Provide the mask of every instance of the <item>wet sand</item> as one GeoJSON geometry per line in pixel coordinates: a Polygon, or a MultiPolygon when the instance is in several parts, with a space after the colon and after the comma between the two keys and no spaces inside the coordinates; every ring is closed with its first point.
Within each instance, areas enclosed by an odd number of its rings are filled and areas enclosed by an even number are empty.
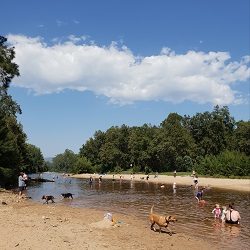
{"type": "MultiPolygon", "coordinates": [[[[200,187],[212,187],[225,189],[230,190],[242,191],[246,192],[250,192],[250,179],[240,179],[208,178],[201,177],[197,179],[200,187]]],[[[154,178],[154,175],[149,175],[149,179],[148,180],[149,182],[153,182],[161,184],[172,184],[175,182],[177,186],[180,185],[194,185],[192,176],[178,176],[178,172],[176,177],[164,175],[160,175],[159,174],[157,178],[154,178]]],[[[95,174],[92,175],[88,174],[76,174],[78,175],[74,175],[71,177],[82,178],[89,178],[91,175],[94,179],[99,177],[99,175],[95,174]]],[[[146,181],[146,175],[143,175],[135,174],[132,179],[134,180],[141,181],[146,181]],[[145,178],[143,179],[140,178],[145,178]]],[[[101,175],[103,179],[112,179],[114,175],[101,175]]],[[[122,179],[127,180],[131,180],[131,175],[122,175],[122,179]]],[[[115,179],[119,179],[121,175],[115,175],[114,174],[115,179]]]]}
{"type": "MultiPolygon", "coordinates": [[[[55,204],[47,204],[38,203],[25,199],[20,199],[13,193],[0,190],[0,224],[1,222],[0,233],[1,237],[0,246],[0,250],[19,249],[52,249],[110,249],[114,250],[121,249],[149,249],[205,249],[216,249],[216,246],[211,245],[202,239],[197,239],[181,233],[177,232],[171,236],[166,233],[160,233],[150,230],[150,225],[148,219],[142,220],[137,218],[136,214],[132,215],[113,214],[114,219],[114,223],[104,219],[104,211],[84,208],[76,208],[55,204]],[[6,202],[5,206],[2,202],[6,202]]],[[[170,228],[174,231],[174,225],[170,228]]]]}

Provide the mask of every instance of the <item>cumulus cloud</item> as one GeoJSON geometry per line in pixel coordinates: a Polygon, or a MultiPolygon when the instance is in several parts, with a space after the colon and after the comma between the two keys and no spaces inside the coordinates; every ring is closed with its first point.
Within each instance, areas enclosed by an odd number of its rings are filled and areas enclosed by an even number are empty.
{"type": "Polygon", "coordinates": [[[158,55],[139,57],[135,55],[125,46],[119,46],[115,43],[111,43],[110,46],[99,46],[93,43],[87,43],[84,37],[69,36],[67,41],[55,43],[51,45],[46,44],[41,37],[28,37],[20,35],[8,35],[8,42],[15,46],[16,56],[15,60],[19,67],[21,76],[14,81],[16,85],[32,90],[37,94],[45,94],[59,92],[68,89],[83,91],[89,90],[98,95],[105,95],[113,102],[123,104],[132,103],[136,101],[162,100],[177,103],[187,100],[199,103],[209,103],[223,105],[243,102],[242,94],[233,89],[233,83],[245,84],[250,77],[249,56],[243,57],[241,61],[232,61],[228,52],[206,52],[189,51],[184,54],[177,54],[169,48],[163,48],[158,55]]]}

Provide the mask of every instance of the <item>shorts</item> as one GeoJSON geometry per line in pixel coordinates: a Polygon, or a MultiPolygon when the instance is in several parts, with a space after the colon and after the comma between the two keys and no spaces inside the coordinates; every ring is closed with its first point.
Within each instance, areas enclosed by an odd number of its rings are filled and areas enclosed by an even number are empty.
{"type": "Polygon", "coordinates": [[[21,192],[22,191],[25,189],[25,186],[19,186],[18,190],[21,192]]]}

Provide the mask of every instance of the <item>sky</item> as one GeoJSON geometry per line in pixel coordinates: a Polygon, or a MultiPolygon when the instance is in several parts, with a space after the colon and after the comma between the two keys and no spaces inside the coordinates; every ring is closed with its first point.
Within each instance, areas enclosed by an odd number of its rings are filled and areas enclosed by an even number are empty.
{"type": "Polygon", "coordinates": [[[146,123],[158,126],[172,112],[192,116],[199,112],[212,111],[215,105],[228,106],[231,114],[236,120],[249,120],[250,116],[249,100],[250,86],[250,0],[244,0],[82,0],[24,0],[0,0],[1,11],[0,34],[8,39],[9,46],[14,46],[16,54],[15,61],[19,66],[20,76],[13,79],[9,92],[21,107],[22,113],[18,118],[30,143],[40,148],[45,158],[52,157],[69,149],[76,153],[97,130],[105,131],[112,126],[140,126],[146,123]]]}

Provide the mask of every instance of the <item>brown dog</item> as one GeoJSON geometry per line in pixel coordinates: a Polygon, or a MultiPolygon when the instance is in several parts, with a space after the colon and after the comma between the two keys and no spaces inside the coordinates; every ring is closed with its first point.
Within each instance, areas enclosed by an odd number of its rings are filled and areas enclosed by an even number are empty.
{"type": "Polygon", "coordinates": [[[48,201],[51,200],[52,203],[56,203],[54,201],[54,197],[51,195],[43,195],[41,199],[43,199],[41,200],[45,199],[44,205],[46,202],[48,205],[48,201]]]}
{"type": "MultiPolygon", "coordinates": [[[[162,216],[153,213],[153,209],[154,205],[151,207],[151,211],[149,217],[151,224],[151,230],[157,231],[156,230],[154,226],[156,223],[159,227],[159,233],[161,233],[161,229],[162,227],[167,228],[170,222],[175,222],[178,220],[174,217],[176,216],[162,216]]],[[[172,235],[172,233],[168,228],[169,232],[169,235],[172,235]]]]}

